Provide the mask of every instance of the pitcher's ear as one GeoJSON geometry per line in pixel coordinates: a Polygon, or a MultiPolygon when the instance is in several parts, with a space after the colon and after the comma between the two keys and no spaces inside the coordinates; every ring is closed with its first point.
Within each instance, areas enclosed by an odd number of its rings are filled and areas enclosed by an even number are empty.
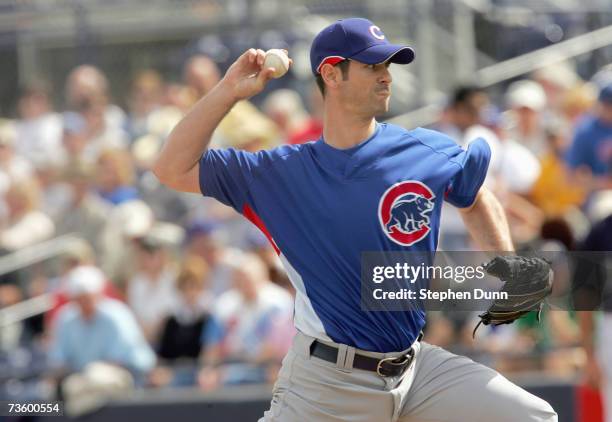
{"type": "Polygon", "coordinates": [[[320,74],[325,84],[329,88],[333,88],[337,87],[339,83],[342,79],[341,70],[335,67],[330,64],[324,64],[320,70],[320,74]]]}

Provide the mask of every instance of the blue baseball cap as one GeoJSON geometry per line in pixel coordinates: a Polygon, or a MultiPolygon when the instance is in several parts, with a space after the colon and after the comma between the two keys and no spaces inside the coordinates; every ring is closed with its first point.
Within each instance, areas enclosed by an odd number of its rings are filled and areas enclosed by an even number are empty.
{"type": "Polygon", "coordinates": [[[367,64],[377,64],[389,61],[400,64],[407,64],[413,62],[415,55],[413,49],[409,47],[390,43],[380,28],[370,21],[362,18],[350,18],[339,20],[325,28],[313,40],[310,53],[311,67],[313,74],[317,75],[323,65],[328,63],[334,65],[346,59],[352,59],[367,64]]]}
{"type": "Polygon", "coordinates": [[[600,102],[608,104],[612,104],[612,83],[608,83],[608,84],[601,88],[598,99],[599,101],[600,102]]]}

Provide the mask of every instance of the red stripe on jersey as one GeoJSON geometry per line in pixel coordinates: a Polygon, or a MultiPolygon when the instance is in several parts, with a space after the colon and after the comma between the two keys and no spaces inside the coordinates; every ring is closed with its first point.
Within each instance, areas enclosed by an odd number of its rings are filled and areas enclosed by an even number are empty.
{"type": "Polygon", "coordinates": [[[245,204],[242,211],[244,216],[261,230],[261,231],[266,237],[271,244],[277,254],[280,255],[280,250],[274,241],[271,235],[265,225],[261,219],[248,204],[245,204]]]}

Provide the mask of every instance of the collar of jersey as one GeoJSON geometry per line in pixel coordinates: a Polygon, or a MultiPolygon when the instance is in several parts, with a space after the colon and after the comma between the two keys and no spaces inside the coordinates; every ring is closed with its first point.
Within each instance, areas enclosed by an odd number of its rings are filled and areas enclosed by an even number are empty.
{"type": "Polygon", "coordinates": [[[346,176],[354,169],[359,168],[361,163],[362,159],[368,157],[367,152],[373,145],[376,141],[375,139],[379,134],[381,130],[381,124],[376,121],[376,127],[374,133],[367,139],[352,147],[344,149],[335,148],[324,141],[323,136],[313,144],[317,154],[318,158],[326,168],[334,171],[346,176]]]}

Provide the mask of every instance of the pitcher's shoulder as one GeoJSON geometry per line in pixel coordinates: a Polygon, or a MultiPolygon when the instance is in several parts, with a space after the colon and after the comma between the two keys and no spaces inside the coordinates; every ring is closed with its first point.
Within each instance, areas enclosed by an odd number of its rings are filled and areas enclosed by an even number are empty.
{"type": "Polygon", "coordinates": [[[386,132],[390,135],[395,135],[406,140],[420,143],[433,149],[433,150],[442,152],[446,149],[451,148],[451,149],[458,148],[457,142],[447,135],[441,132],[435,130],[419,127],[410,130],[397,125],[386,123],[386,132]]]}
{"type": "Polygon", "coordinates": [[[275,147],[271,149],[261,151],[257,154],[261,154],[268,161],[273,162],[282,161],[305,154],[308,154],[310,151],[314,142],[309,142],[301,144],[286,144],[275,147]]]}

